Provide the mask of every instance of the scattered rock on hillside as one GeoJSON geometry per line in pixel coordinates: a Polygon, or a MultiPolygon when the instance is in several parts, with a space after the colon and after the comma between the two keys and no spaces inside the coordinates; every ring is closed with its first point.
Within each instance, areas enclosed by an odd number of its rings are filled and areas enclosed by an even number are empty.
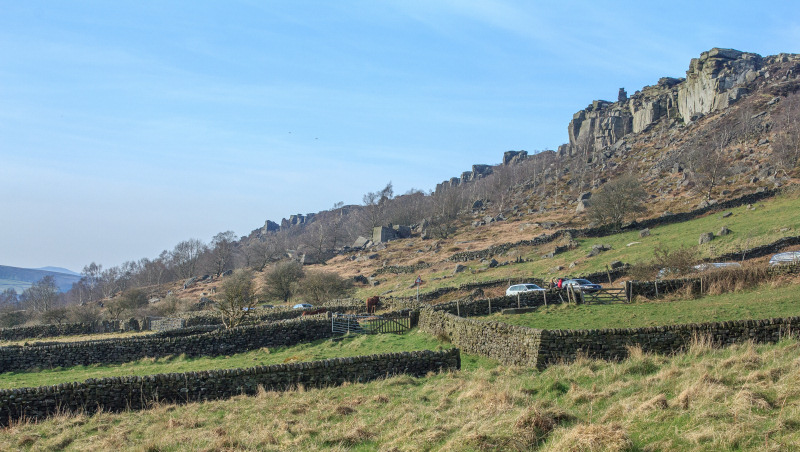
{"type": "Polygon", "coordinates": [[[367,247],[368,245],[371,241],[363,236],[359,236],[354,242],[352,246],[352,248],[354,248],[358,249],[367,247]]]}
{"type": "Polygon", "coordinates": [[[701,245],[707,243],[708,243],[714,239],[714,235],[712,232],[708,232],[700,235],[699,240],[699,244],[701,245]]]}
{"type": "Polygon", "coordinates": [[[587,256],[588,257],[593,257],[598,255],[602,252],[607,251],[612,249],[611,245],[605,244],[599,245],[601,244],[597,244],[592,246],[592,250],[590,252],[587,256]]]}
{"type": "Polygon", "coordinates": [[[353,277],[354,282],[364,284],[369,284],[369,280],[363,275],[357,275],[353,277]]]}
{"type": "Polygon", "coordinates": [[[186,289],[192,285],[197,281],[197,277],[193,277],[186,280],[183,285],[183,288],[186,289]]]}
{"type": "Polygon", "coordinates": [[[457,264],[453,272],[453,275],[460,273],[466,270],[467,268],[466,266],[459,264],[457,264]]]}
{"type": "Polygon", "coordinates": [[[647,229],[644,229],[639,232],[640,238],[642,238],[647,237],[651,235],[651,232],[649,228],[645,228],[647,229]]]}
{"type": "Polygon", "coordinates": [[[729,234],[732,232],[727,226],[723,226],[718,232],[717,235],[720,236],[724,236],[729,234]]]}
{"type": "Polygon", "coordinates": [[[500,264],[495,259],[491,259],[488,264],[489,268],[494,268],[498,266],[500,264]]]}
{"type": "Polygon", "coordinates": [[[733,215],[733,213],[729,211],[729,212],[724,213],[722,216],[722,218],[727,218],[733,215]]]}
{"type": "Polygon", "coordinates": [[[620,261],[614,261],[609,264],[611,269],[618,269],[624,267],[624,263],[623,263],[620,261]]]}

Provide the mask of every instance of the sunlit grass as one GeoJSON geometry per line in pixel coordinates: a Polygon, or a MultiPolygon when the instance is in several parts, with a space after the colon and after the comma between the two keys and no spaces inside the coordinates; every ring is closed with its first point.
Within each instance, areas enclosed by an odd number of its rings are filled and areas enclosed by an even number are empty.
{"type": "MultiPolygon", "coordinates": [[[[293,346],[269,349],[265,348],[228,356],[189,358],[182,356],[167,357],[158,359],[148,358],[123,364],[79,366],[64,368],[35,370],[24,372],[12,372],[0,373],[0,388],[34,387],[74,381],[83,381],[87,379],[133,375],[141,376],[162,373],[171,373],[233,368],[243,368],[266,365],[319,360],[333,358],[421,350],[435,350],[441,348],[451,348],[451,344],[443,343],[421,331],[415,329],[403,335],[391,334],[351,336],[338,341],[322,340],[293,346]]],[[[462,366],[469,368],[494,365],[496,362],[487,358],[465,355],[462,359],[462,366]]]]}
{"type": "Polygon", "coordinates": [[[765,284],[753,290],[719,295],[709,295],[695,299],[679,299],[677,295],[665,300],[661,300],[632,303],[551,305],[526,314],[512,315],[495,314],[480,319],[495,321],[541,329],[581,329],[632,328],[679,324],[788,317],[800,315],[800,284],[788,283],[774,288],[772,284],[765,284]]]}
{"type": "Polygon", "coordinates": [[[800,342],[787,338],[777,345],[740,344],[719,351],[701,343],[685,354],[671,356],[649,355],[633,349],[629,359],[616,363],[583,359],[569,365],[555,365],[540,372],[526,368],[501,366],[435,374],[420,378],[401,376],[364,384],[347,384],[340,387],[279,392],[262,392],[255,396],[177,406],[159,405],[148,411],[55,417],[37,424],[22,422],[0,431],[0,448],[4,450],[364,450],[537,450],[548,451],[581,450],[614,450],[779,451],[800,449],[800,342]]]}

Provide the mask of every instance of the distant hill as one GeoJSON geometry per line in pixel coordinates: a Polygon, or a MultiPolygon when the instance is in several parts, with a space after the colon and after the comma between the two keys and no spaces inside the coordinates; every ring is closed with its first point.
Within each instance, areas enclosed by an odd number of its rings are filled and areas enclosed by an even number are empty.
{"type": "Polygon", "coordinates": [[[49,267],[42,267],[35,270],[39,270],[51,272],[60,273],[76,276],[81,276],[80,273],[75,272],[65,268],[48,266],[49,267]]]}
{"type": "Polygon", "coordinates": [[[31,269],[6,266],[0,265],[0,291],[4,291],[9,288],[13,288],[19,295],[34,283],[39,281],[44,277],[50,275],[54,277],[56,285],[61,292],[65,292],[72,288],[73,283],[78,282],[82,277],[78,274],[70,271],[66,269],[54,267],[46,267],[43,269],[31,269]]]}

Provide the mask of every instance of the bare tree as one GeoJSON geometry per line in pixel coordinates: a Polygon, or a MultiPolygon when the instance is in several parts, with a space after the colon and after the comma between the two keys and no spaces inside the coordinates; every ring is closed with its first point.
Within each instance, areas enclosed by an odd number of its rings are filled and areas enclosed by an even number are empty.
{"type": "Polygon", "coordinates": [[[252,271],[248,269],[238,269],[231,275],[225,278],[222,284],[220,293],[216,298],[216,308],[221,314],[225,327],[229,328],[237,326],[241,324],[256,305],[258,301],[255,291],[252,271]]]}
{"type": "Polygon", "coordinates": [[[181,242],[176,245],[170,254],[171,261],[179,278],[185,279],[197,275],[197,265],[200,257],[207,248],[205,244],[200,239],[191,239],[181,242]]]}
{"type": "Polygon", "coordinates": [[[432,233],[440,238],[447,238],[456,231],[456,226],[458,221],[459,215],[465,206],[465,200],[462,191],[452,187],[441,191],[432,195],[432,208],[430,222],[432,233]]]}
{"type": "Polygon", "coordinates": [[[800,159],[800,94],[794,94],[784,100],[780,112],[780,118],[778,122],[778,130],[774,139],[772,146],[775,155],[782,168],[786,171],[791,171],[797,166],[800,159]]]}
{"type": "Polygon", "coordinates": [[[364,206],[363,212],[364,218],[363,227],[370,235],[373,229],[383,223],[385,212],[388,202],[393,196],[393,189],[392,184],[390,181],[382,190],[365,194],[362,199],[364,206]]]}
{"type": "Polygon", "coordinates": [[[589,210],[589,217],[600,225],[610,225],[618,230],[625,220],[644,210],[643,204],[646,194],[637,178],[632,175],[625,175],[605,184],[591,199],[591,204],[589,210]]]}
{"type": "Polygon", "coordinates": [[[265,275],[265,297],[272,299],[279,299],[286,303],[294,292],[296,284],[304,275],[304,271],[301,264],[295,261],[285,261],[279,263],[270,271],[265,275]]]}
{"type": "Polygon", "coordinates": [[[298,293],[302,298],[310,303],[317,303],[325,301],[344,297],[348,295],[353,287],[351,279],[343,278],[336,273],[317,271],[309,271],[302,280],[298,288],[298,293]]]}
{"type": "Polygon", "coordinates": [[[11,306],[16,304],[18,300],[18,294],[14,288],[6,288],[0,295],[0,308],[7,306],[11,306]]]}
{"type": "Polygon", "coordinates": [[[231,269],[233,265],[236,245],[236,235],[232,230],[218,233],[212,239],[210,246],[211,270],[218,276],[227,270],[231,269]]]}
{"type": "Polygon", "coordinates": [[[720,126],[710,133],[692,141],[688,150],[684,153],[687,161],[687,165],[691,172],[691,179],[703,190],[705,199],[710,199],[714,188],[730,173],[729,166],[724,151],[734,138],[734,134],[732,128],[728,126],[720,126]]]}
{"type": "Polygon", "coordinates": [[[46,275],[40,280],[32,284],[32,286],[24,291],[21,297],[24,305],[28,306],[32,310],[38,313],[43,313],[53,308],[57,300],[58,293],[58,289],[55,282],[55,278],[51,275],[46,275]]]}

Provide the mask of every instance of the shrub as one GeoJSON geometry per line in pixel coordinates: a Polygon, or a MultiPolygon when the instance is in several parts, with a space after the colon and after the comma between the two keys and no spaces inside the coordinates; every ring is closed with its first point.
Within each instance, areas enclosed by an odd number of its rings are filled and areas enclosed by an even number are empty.
{"type": "Polygon", "coordinates": [[[352,280],[344,278],[334,273],[319,271],[309,271],[298,285],[297,291],[303,299],[312,304],[328,300],[347,297],[353,289],[352,280]]]}

